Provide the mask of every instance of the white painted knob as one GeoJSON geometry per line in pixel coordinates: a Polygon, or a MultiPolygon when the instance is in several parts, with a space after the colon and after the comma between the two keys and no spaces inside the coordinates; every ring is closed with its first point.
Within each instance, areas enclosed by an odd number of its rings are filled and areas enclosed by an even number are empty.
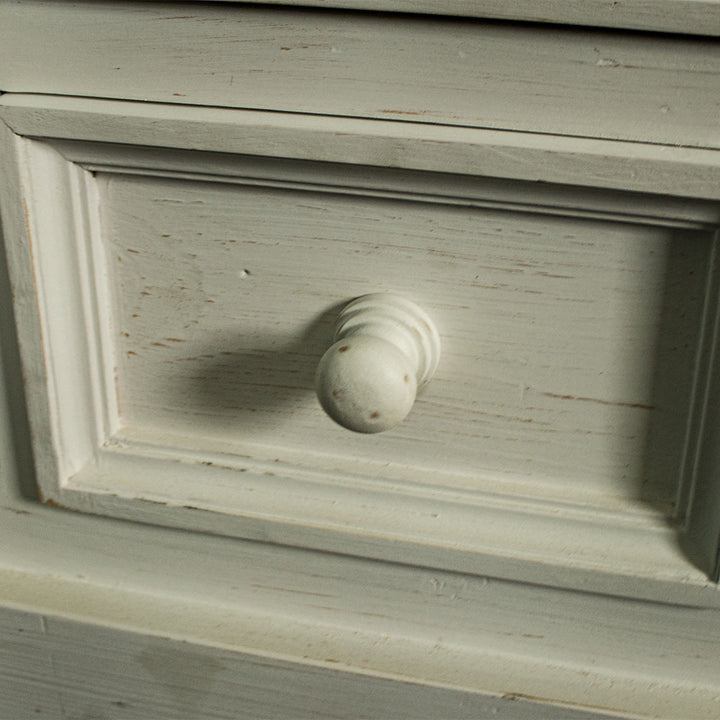
{"type": "Polygon", "coordinates": [[[316,388],[319,401],[329,416],[345,428],[359,432],[372,433],[388,430],[403,421],[413,406],[418,389],[430,380],[437,366],[440,352],[439,336],[429,316],[416,304],[397,295],[380,293],[363,296],[348,304],[341,312],[336,321],[334,343],[320,360],[316,375],[316,388]]]}

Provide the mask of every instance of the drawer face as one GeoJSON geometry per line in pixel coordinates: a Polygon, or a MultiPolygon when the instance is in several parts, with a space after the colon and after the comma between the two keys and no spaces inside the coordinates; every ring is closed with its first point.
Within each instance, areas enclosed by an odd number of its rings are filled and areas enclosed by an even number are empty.
{"type": "Polygon", "coordinates": [[[329,458],[339,466],[374,463],[373,476],[459,488],[569,496],[603,504],[634,498],[673,505],[677,494],[711,247],[707,232],[482,208],[352,194],[101,173],[97,175],[105,247],[113,292],[121,422],[128,427],[183,434],[195,448],[206,438],[220,439],[241,452],[248,443],[269,444],[282,459],[284,450],[329,458]],[[390,290],[417,300],[435,319],[444,346],[440,368],[403,425],[371,438],[349,432],[332,423],[320,409],[313,391],[314,366],[331,342],[331,324],[339,306],[361,294],[390,290]]]}
{"type": "MultiPolygon", "coordinates": [[[[529,25],[422,16],[415,2],[408,2],[410,13],[353,13],[212,2],[168,10],[166,2],[104,3],[100,9],[90,0],[59,4],[53,0],[24,0],[2,14],[4,34],[0,50],[0,87],[5,91],[123,99],[278,111],[561,134],[717,148],[717,75],[720,70],[720,57],[713,39],[529,25]]],[[[644,6],[637,11],[656,22],[669,22],[669,10],[644,6]]],[[[682,16],[689,22],[693,3],[683,0],[682,16]]],[[[502,15],[515,11],[515,2],[502,4],[502,15]]],[[[460,12],[472,4],[455,2],[460,12]]],[[[620,8],[606,8],[615,19],[620,8]]],[[[704,22],[703,29],[710,33],[713,22],[704,22]]],[[[716,15],[716,8],[706,6],[705,13],[716,15]]],[[[571,3],[582,10],[588,3],[571,3]]]]}
{"type": "Polygon", "coordinates": [[[713,436],[719,423],[714,335],[718,316],[717,232],[720,167],[715,152],[524,135],[346,120],[62,99],[4,98],[6,172],[18,180],[3,199],[13,280],[40,492],[44,501],[73,509],[212,533],[587,590],[659,599],[712,590],[710,560],[716,550],[713,436]],[[314,369],[331,342],[336,314],[353,298],[386,290],[405,296],[425,309],[439,329],[442,346],[439,368],[404,422],[383,434],[363,435],[344,430],[324,414],[314,394],[314,369]],[[678,544],[676,527],[702,527],[702,561],[678,544]]]}

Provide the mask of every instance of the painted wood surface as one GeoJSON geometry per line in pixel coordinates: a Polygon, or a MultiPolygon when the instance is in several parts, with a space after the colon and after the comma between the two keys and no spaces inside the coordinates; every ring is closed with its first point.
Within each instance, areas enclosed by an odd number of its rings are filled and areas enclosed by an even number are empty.
{"type": "MultiPolygon", "coordinates": [[[[6,94],[3,98],[2,119],[15,133],[25,136],[216,152],[213,172],[226,176],[234,171],[227,153],[287,159],[325,161],[342,165],[344,173],[352,173],[352,181],[368,189],[378,189],[378,172],[396,168],[434,173],[425,179],[415,174],[411,190],[433,195],[441,183],[445,194],[462,194],[468,182],[483,184],[493,201],[501,201],[508,189],[493,193],[487,178],[521,179],[527,181],[515,203],[550,206],[556,201],[552,190],[542,183],[564,184],[564,199],[574,211],[638,215],[637,207],[648,208],[649,216],[683,219],[687,200],[720,199],[720,177],[716,150],[527,133],[283,113],[246,111],[153,103],[126,103],[86,98],[69,98],[29,94],[6,94]],[[616,192],[609,204],[597,195],[582,191],[584,187],[632,191],[623,201],[616,192]],[[451,179],[448,173],[465,177],[451,179]]],[[[102,147],[94,147],[82,156],[80,146],[69,144],[65,155],[89,165],[102,158],[102,147]]],[[[132,167],[151,169],[153,160],[146,149],[124,148],[132,167]]],[[[716,208],[708,203],[702,222],[713,223],[717,216],[716,208]]],[[[688,217],[699,221],[698,203],[692,201],[688,217]]],[[[197,167],[186,161],[174,168],[178,173],[197,167]]],[[[266,178],[260,166],[252,169],[266,178]]]]}
{"type": "MultiPolygon", "coordinates": [[[[7,154],[8,185],[21,178],[7,221],[23,242],[9,245],[29,367],[45,356],[28,388],[32,416],[39,418],[37,452],[44,499],[94,512],[277,542],[642,597],[712,602],[711,561],[688,557],[667,517],[685,521],[690,501],[714,507],[712,488],[692,494],[705,386],[693,373],[696,352],[713,366],[703,349],[715,320],[712,286],[709,231],[717,221],[716,205],[671,198],[544,186],[348,166],[142,149],[160,125],[124,115],[124,104],[77,102],[84,124],[68,125],[77,136],[135,142],[135,147],[8,139],[21,164],[7,154]],[[407,428],[368,447],[329,423],[313,400],[312,381],[316,362],[327,347],[334,308],[357,294],[380,289],[402,291],[428,302],[450,347],[435,398],[423,397],[407,428]],[[587,347],[587,360],[553,376],[560,332],[568,360],[587,347]],[[561,255],[582,278],[552,270],[561,255]],[[572,309],[595,288],[589,316],[572,309]],[[40,325],[37,313],[34,279],[40,278],[40,325]],[[462,267],[475,268],[464,284],[457,281],[462,267]],[[562,433],[563,442],[547,443],[547,432],[562,433]],[[515,332],[515,354],[502,351],[515,332]],[[54,308],[74,308],[54,320],[54,308]],[[509,371],[524,377],[500,382],[509,371]]],[[[225,120],[193,136],[195,126],[177,118],[174,141],[279,154],[275,129],[299,140],[308,129],[279,117],[262,142],[244,134],[245,113],[218,111],[225,120]]],[[[34,135],[62,134],[54,111],[34,112],[41,98],[5,98],[12,128],[34,135]]],[[[359,147],[380,153],[387,139],[380,130],[379,143],[338,121],[359,147]]],[[[313,158],[325,132],[310,118],[311,143],[296,143],[300,153],[313,158]]],[[[547,167],[531,154],[517,158],[524,179],[547,167]]],[[[582,167],[606,186],[614,181],[594,166],[592,152],[582,167]]],[[[680,162],[675,168],[679,188],[699,179],[680,162]]],[[[656,178],[651,168],[666,158],[648,161],[645,188],[656,178]]],[[[341,149],[324,148],[327,159],[342,160],[341,149]]],[[[74,101],[53,101],[63,117],[74,101]]],[[[707,554],[715,541],[709,533],[702,542],[707,554]]]]}
{"type": "Polygon", "coordinates": [[[0,716],[15,720],[84,718],[97,720],[251,720],[335,720],[355,718],[409,720],[601,720],[610,716],[544,704],[511,695],[493,697],[471,692],[398,681],[320,667],[124,631],[4,608],[0,610],[0,716]]]}
{"type": "Polygon", "coordinates": [[[279,701],[297,671],[312,687],[322,686],[325,709],[371,718],[378,694],[400,718],[404,710],[446,702],[456,718],[469,708],[479,718],[487,707],[514,718],[527,709],[530,718],[563,717],[563,711],[523,702],[545,698],[574,709],[567,717],[582,718],[584,712],[631,718],[704,719],[718,714],[718,611],[659,603],[630,602],[589,593],[574,593],[437,571],[182,532],[68,512],[39,504],[33,493],[35,480],[25,419],[7,276],[0,260],[0,362],[0,576],[2,689],[0,707],[12,717],[34,716],[37,708],[50,717],[182,717],[176,696],[181,683],[186,710],[209,706],[220,717],[238,717],[245,706],[257,718],[257,702],[289,720],[301,709],[320,710],[312,693],[305,693],[288,709],[279,701]],[[189,660],[192,674],[171,661],[170,656],[189,660]],[[510,707],[482,693],[510,701],[510,707]]]}
{"type": "Polygon", "coordinates": [[[176,6],[151,2],[62,3],[31,0],[17,4],[7,0],[0,5],[0,89],[10,92],[32,92],[359,117],[418,123],[442,124],[704,147],[719,147],[717,78],[720,67],[720,46],[711,40],[479,22],[465,19],[334,12],[214,3],[176,6]]]}
{"type": "MultiPolygon", "coordinates": [[[[717,46],[700,40],[547,29],[421,18],[359,16],[347,27],[345,14],[236,8],[146,3],[5,3],[1,5],[0,88],[173,102],[163,116],[143,102],[119,117],[105,105],[88,113],[59,99],[53,116],[37,98],[7,118],[17,132],[124,144],[125,148],[15,140],[6,128],[0,171],[2,222],[13,271],[13,300],[0,262],[0,341],[4,357],[0,394],[0,574],[2,699],[12,716],[39,709],[57,717],[178,716],[182,711],[236,717],[239,711],[297,717],[297,701],[288,709],[276,686],[291,692],[304,679],[303,712],[369,717],[385,697],[399,712],[446,707],[461,713],[542,717],[543,705],[564,706],[567,718],[599,713],[625,717],[708,718],[719,714],[717,594],[670,531],[632,522],[612,536],[616,577],[610,582],[590,566],[573,576],[575,592],[559,589],[569,578],[541,561],[525,571],[525,585],[497,579],[518,568],[501,553],[489,557],[486,576],[452,572],[451,554],[434,553],[427,568],[416,567],[409,549],[393,542],[397,564],[325,552],[283,547],[293,533],[266,527],[251,541],[151,526],[172,510],[183,522],[196,511],[133,498],[132,523],[65,511],[38,503],[36,478],[81,466],[118,424],[105,336],[108,318],[97,312],[99,284],[98,216],[88,212],[102,183],[120,167],[137,182],[181,185],[228,186],[238,166],[216,155],[216,174],[166,150],[158,178],[158,156],[138,144],[240,153],[262,151],[275,158],[313,158],[357,166],[326,172],[321,195],[347,194],[348,204],[403,205],[427,192],[446,212],[518,215],[521,208],[553,220],[558,197],[532,180],[577,184],[578,161],[583,181],[607,190],[563,189],[573,226],[650,226],[660,239],[684,231],[696,236],[717,224],[717,208],[696,198],[717,198],[716,123],[717,46]],[[183,107],[195,103],[405,119],[404,124],[366,119],[329,143],[336,119],[257,113],[239,128],[222,110],[183,107]],[[596,592],[628,594],[627,570],[644,558],[654,564],[630,580],[643,603],[596,592]],[[515,188],[467,178],[482,173],[526,181],[515,188]],[[406,172],[412,170],[465,173],[436,183],[406,172]],[[36,311],[48,299],[54,308],[53,334],[36,311]],[[404,166],[377,185],[379,172],[366,164],[404,166]],[[33,465],[25,410],[27,398],[36,440],[33,465]],[[477,143],[464,125],[495,127],[477,143]],[[599,145],[583,135],[640,141],[599,145]],[[48,383],[48,365],[59,359],[62,372],[48,383]],[[44,275],[37,283],[31,269],[41,255],[44,275]],[[400,177],[413,187],[399,198],[395,184],[400,177]],[[173,134],[167,124],[177,112],[181,121],[173,134]],[[545,132],[541,140],[509,131],[545,132]],[[351,176],[352,193],[343,188],[342,174],[351,176]],[[146,706],[116,695],[121,688],[146,706]],[[57,408],[71,409],[59,424],[57,408]]],[[[697,456],[695,482],[682,492],[703,527],[705,554],[714,555],[718,517],[715,450],[697,456]]],[[[705,438],[716,432],[713,342],[701,346],[697,399],[708,399],[706,411],[693,414],[690,430],[705,438]]],[[[285,165],[275,195],[310,194],[306,168],[285,165]]],[[[263,161],[252,166],[266,195],[280,170],[263,161]]],[[[189,487],[217,472],[200,460],[185,466],[189,487]]],[[[86,493],[88,511],[105,512],[123,500],[86,493]]],[[[562,560],[578,566],[575,546],[565,541],[562,560]]],[[[387,504],[378,501],[374,522],[387,524],[387,504]]],[[[709,338],[718,320],[709,311],[702,327],[709,338]]],[[[168,458],[161,458],[155,478],[162,485],[168,458]]],[[[124,226],[137,233],[140,221],[125,214],[124,226]]],[[[587,518],[599,541],[612,537],[587,518]]],[[[580,536],[565,516],[566,539],[580,536]]],[[[119,474],[133,481],[132,458],[119,474]]],[[[358,549],[377,553],[377,541],[358,549]]]]}
{"type": "Polygon", "coordinates": [[[438,14],[470,17],[580,25],[707,35],[720,35],[720,9],[717,0],[627,0],[621,2],[610,0],[558,0],[539,2],[535,0],[420,0],[243,0],[267,4],[312,6],[322,8],[438,14]]]}
{"type": "Polygon", "coordinates": [[[420,478],[453,488],[526,484],[524,495],[546,482],[557,496],[592,495],[674,503],[692,390],[692,367],[701,327],[710,242],[706,236],[631,225],[495,212],[402,201],[182,181],[97,175],[111,285],[115,294],[116,355],[122,422],[140,432],[142,427],[268,446],[334,457],[337,464],[378,463],[378,477],[395,477],[420,478]],[[437,322],[445,350],[441,366],[405,424],[371,442],[335,427],[319,412],[313,389],[314,371],[330,337],[334,307],[372,291],[391,291],[417,298],[437,322]]]}
{"type": "MultiPolygon", "coordinates": [[[[432,571],[175,532],[75,514],[6,498],[1,527],[3,546],[0,594],[2,605],[136,633],[140,637],[124,639],[119,635],[47,622],[44,640],[26,642],[15,634],[3,643],[3,666],[12,683],[4,701],[28,702],[17,695],[45,673],[55,702],[58,692],[72,703],[133,702],[116,691],[129,686],[142,698],[145,692],[167,713],[177,712],[177,702],[165,694],[170,675],[150,674],[140,661],[148,646],[178,647],[154,638],[166,638],[214,649],[194,649],[212,665],[212,657],[231,670],[217,687],[190,693],[199,704],[236,700],[238,693],[257,701],[267,698],[253,670],[258,662],[281,668],[285,662],[300,663],[311,677],[334,671],[481,694],[551,701],[590,712],[601,710],[624,717],[705,718],[717,714],[717,613],[713,611],[629,602],[432,571]],[[94,666],[98,685],[79,685],[78,676],[94,666]],[[235,653],[254,656],[247,667],[244,658],[229,659],[235,653]],[[67,641],[69,656],[57,651],[67,641]]],[[[374,705],[360,697],[347,714],[355,718],[374,705]]],[[[42,621],[34,616],[31,625],[16,625],[28,633],[42,621]]],[[[338,692],[355,684],[339,678],[338,692]]],[[[334,693],[332,677],[327,678],[329,703],[334,693]]]]}

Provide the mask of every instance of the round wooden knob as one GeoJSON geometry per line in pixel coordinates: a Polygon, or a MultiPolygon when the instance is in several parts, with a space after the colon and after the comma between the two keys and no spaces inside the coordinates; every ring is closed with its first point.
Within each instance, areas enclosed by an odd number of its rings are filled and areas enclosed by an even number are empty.
{"type": "Polygon", "coordinates": [[[337,317],[334,343],[320,360],[316,375],[316,388],[319,401],[329,416],[345,428],[359,432],[372,433],[388,430],[403,421],[413,406],[418,388],[430,380],[437,366],[440,352],[439,336],[429,316],[413,302],[393,294],[371,294],[359,298],[348,304],[337,317]]]}

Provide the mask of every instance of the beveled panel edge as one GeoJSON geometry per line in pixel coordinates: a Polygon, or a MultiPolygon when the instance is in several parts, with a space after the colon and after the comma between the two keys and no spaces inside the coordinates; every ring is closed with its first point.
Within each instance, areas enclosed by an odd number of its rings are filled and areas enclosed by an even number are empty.
{"type": "Polygon", "coordinates": [[[704,230],[720,227],[720,207],[716,201],[693,199],[623,190],[588,188],[575,185],[427,171],[352,165],[337,161],[332,162],[251,155],[103,143],[90,141],[50,139],[46,141],[68,160],[91,171],[183,180],[191,180],[385,198],[557,216],[704,230]]]}
{"type": "Polygon", "coordinates": [[[294,159],[512,179],[661,194],[694,199],[720,200],[720,151],[696,148],[425,124],[299,114],[25,94],[5,94],[0,100],[0,116],[15,133],[26,136],[198,150],[294,159]]]}
{"type": "MultiPolygon", "coordinates": [[[[665,199],[632,194],[629,201],[623,192],[605,202],[604,207],[583,213],[581,203],[590,197],[586,194],[574,199],[577,207],[571,207],[566,203],[556,206],[521,202],[521,195],[515,192],[511,203],[497,199],[504,194],[513,195],[513,187],[504,184],[494,198],[486,200],[493,186],[468,187],[464,195],[450,181],[453,176],[436,176],[441,179],[431,195],[422,181],[427,175],[409,172],[410,183],[405,182],[405,174],[399,171],[383,180],[381,189],[375,189],[371,181],[352,183],[343,171],[343,166],[328,166],[324,163],[293,164],[291,160],[287,168],[282,161],[275,161],[269,169],[260,167],[264,158],[237,156],[235,164],[228,163],[220,172],[216,165],[217,156],[189,153],[183,157],[175,151],[159,151],[145,167],[124,167],[124,155],[127,150],[144,150],[120,145],[85,144],[76,142],[69,146],[60,142],[59,148],[69,160],[81,163],[95,173],[113,173],[203,182],[219,182],[251,187],[281,188],[290,191],[305,191],[398,199],[420,203],[462,205],[495,209],[503,212],[546,213],[566,217],[588,218],[642,225],[680,227],[711,232],[718,224],[709,222],[719,210],[717,203],[697,203],[697,207],[685,201],[676,209],[665,199]],[[189,156],[194,172],[177,171],[185,157],[189,156]],[[683,219],[672,220],[671,211],[682,209],[683,219]],[[452,189],[447,193],[444,182],[452,189]],[[614,203],[621,209],[615,212],[614,203]],[[637,208],[629,205],[637,201],[637,208]],[[312,182],[307,181],[312,171],[312,182]]],[[[641,513],[629,503],[622,509],[610,502],[606,509],[617,514],[626,514],[638,521],[640,517],[657,517],[659,512],[645,509],[641,513]]],[[[592,499],[580,495],[562,498],[561,505],[578,510],[591,505],[600,513],[604,508],[593,504],[592,499]]],[[[542,515],[544,503],[558,502],[559,498],[550,499],[542,493],[526,500],[542,515]]],[[[710,289],[714,275],[708,275],[708,292],[705,301],[707,315],[713,316],[715,300],[710,289]]],[[[697,452],[697,438],[688,430],[686,445],[689,459],[697,452]]],[[[565,188],[551,189],[545,186],[559,200],[565,200],[565,188]]],[[[491,503],[491,493],[485,488],[477,493],[491,503]]],[[[685,504],[678,503],[680,520],[685,518],[685,504]]],[[[678,480],[677,486],[684,488],[691,482],[683,478],[678,480]]],[[[683,469],[683,474],[692,472],[692,467],[683,469]]],[[[696,417],[692,422],[694,428],[699,421],[696,417]]],[[[702,393],[702,380],[697,386],[702,393]]],[[[502,496],[512,497],[506,490],[502,496]]],[[[184,448],[184,442],[174,446],[184,448]]],[[[544,202],[550,202],[546,194],[544,202]]]]}
{"type": "Polygon", "coordinates": [[[695,563],[708,569],[709,576],[716,582],[720,582],[720,486],[717,469],[720,462],[720,378],[717,371],[720,348],[720,256],[720,230],[717,230],[709,269],[703,335],[700,345],[697,362],[695,402],[698,406],[693,413],[687,436],[696,435],[695,443],[687,457],[686,480],[682,488],[687,497],[681,500],[687,509],[687,515],[683,520],[684,533],[681,537],[687,545],[686,551],[693,556],[695,563]]]}
{"type": "Polygon", "coordinates": [[[19,343],[24,369],[33,444],[38,473],[44,480],[38,489],[56,490],[64,477],[86,464],[115,427],[117,415],[105,351],[108,346],[99,314],[102,294],[102,273],[96,272],[99,260],[90,240],[98,232],[91,215],[89,173],[79,166],[69,162],[48,146],[13,134],[2,126],[2,153],[14,166],[0,188],[0,204],[6,229],[6,244],[18,326],[19,343]]]}

